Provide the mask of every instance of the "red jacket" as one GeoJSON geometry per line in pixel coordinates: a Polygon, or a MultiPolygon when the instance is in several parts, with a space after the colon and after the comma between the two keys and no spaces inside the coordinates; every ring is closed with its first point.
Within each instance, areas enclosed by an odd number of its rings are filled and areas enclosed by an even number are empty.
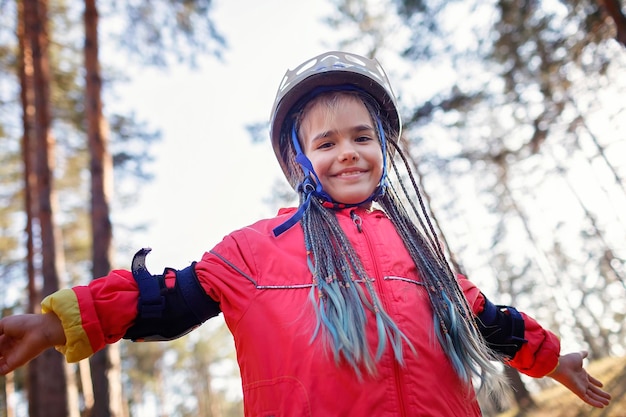
{"type": "MultiPolygon", "coordinates": [[[[276,239],[271,231],[294,211],[288,208],[275,218],[261,221],[230,234],[196,264],[197,276],[208,295],[219,302],[227,324],[234,337],[242,380],[245,416],[432,416],[481,416],[476,400],[467,394],[435,338],[431,308],[415,267],[394,227],[382,212],[356,209],[362,220],[362,233],[358,232],[350,217],[348,209],[337,212],[338,219],[360,257],[366,271],[373,280],[384,308],[415,347],[417,354],[404,347],[405,366],[399,365],[388,347],[378,363],[378,375],[358,380],[353,369],[344,363],[336,364],[331,352],[325,351],[319,338],[310,343],[316,319],[309,298],[311,275],[308,269],[301,227],[293,227],[276,239]]],[[[68,344],[60,349],[68,354],[68,360],[78,360],[121,338],[136,316],[137,290],[131,274],[126,271],[114,271],[105,279],[94,280],[88,287],[76,287],[69,294],[53,296],[44,303],[44,308],[55,311],[61,318],[68,334],[77,333],[75,338],[68,336],[68,344]],[[77,305],[73,312],[80,314],[80,321],[70,315],[73,296],[77,305]]],[[[539,377],[553,371],[558,361],[560,346],[556,336],[540,327],[533,319],[524,314],[527,342],[509,364],[529,375],[539,377]]],[[[481,313],[484,299],[479,289],[462,277],[461,285],[475,313],[481,313]]],[[[374,320],[369,320],[368,334],[373,352],[377,342],[374,320]]]]}

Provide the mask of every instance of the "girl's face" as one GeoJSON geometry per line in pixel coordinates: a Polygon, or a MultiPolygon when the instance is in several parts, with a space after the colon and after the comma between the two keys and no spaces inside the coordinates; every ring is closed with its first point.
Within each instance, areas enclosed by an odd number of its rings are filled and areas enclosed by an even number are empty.
{"type": "Polygon", "coordinates": [[[333,100],[319,100],[312,104],[306,112],[301,122],[300,135],[303,151],[310,161],[325,191],[335,202],[347,204],[357,204],[370,197],[381,180],[383,165],[382,150],[369,112],[361,100],[356,97],[347,95],[339,95],[333,100]]]}

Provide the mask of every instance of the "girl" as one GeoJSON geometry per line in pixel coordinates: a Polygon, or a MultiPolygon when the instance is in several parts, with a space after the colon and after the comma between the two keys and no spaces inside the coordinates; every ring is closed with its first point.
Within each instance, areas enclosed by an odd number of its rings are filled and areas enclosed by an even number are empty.
{"type": "Polygon", "coordinates": [[[234,338],[242,380],[245,416],[481,416],[474,388],[497,389],[499,376],[492,361],[500,360],[535,378],[550,375],[592,406],[605,407],[611,398],[582,367],[585,351],[561,356],[558,337],[512,307],[495,306],[469,281],[451,270],[408,170],[414,193],[410,193],[404,179],[407,174],[395,162],[405,158],[398,145],[402,128],[396,100],[384,71],[376,61],[345,52],[327,52],[286,73],[277,94],[270,121],[270,133],[276,156],[288,180],[300,195],[300,207],[281,210],[278,215],[233,232],[195,264],[181,270],[167,268],[162,275],[152,276],[145,267],[146,248],[135,254],[130,271],[118,270],[87,285],[55,292],[42,302],[43,314],[7,317],[0,321],[0,373],[6,374],[53,345],[71,361],[80,360],[123,337],[134,341],[174,339],[221,312],[234,338]]]}

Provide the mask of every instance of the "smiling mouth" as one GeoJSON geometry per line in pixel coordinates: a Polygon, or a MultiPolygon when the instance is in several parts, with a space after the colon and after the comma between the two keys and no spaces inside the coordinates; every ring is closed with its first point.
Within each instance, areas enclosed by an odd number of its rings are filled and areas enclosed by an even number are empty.
{"type": "Polygon", "coordinates": [[[335,177],[349,177],[359,175],[364,173],[366,171],[359,170],[355,170],[357,171],[353,171],[343,172],[335,175],[335,177]]]}

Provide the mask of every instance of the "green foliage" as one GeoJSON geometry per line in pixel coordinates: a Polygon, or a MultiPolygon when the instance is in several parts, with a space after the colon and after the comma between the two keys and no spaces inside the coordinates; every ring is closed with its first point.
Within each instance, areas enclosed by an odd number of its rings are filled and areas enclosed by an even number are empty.
{"type": "Polygon", "coordinates": [[[135,115],[131,113],[130,115],[112,114],[109,118],[109,124],[112,136],[112,153],[114,165],[119,172],[123,172],[127,175],[136,180],[143,181],[151,179],[151,175],[146,169],[146,164],[153,161],[151,154],[145,151],[156,144],[161,137],[161,133],[157,130],[151,130],[149,126],[144,122],[140,122],[136,120],[135,115]]]}
{"type": "Polygon", "coordinates": [[[121,23],[117,26],[122,29],[112,34],[113,38],[124,50],[129,52],[131,60],[139,60],[150,65],[165,66],[172,63],[170,59],[195,65],[197,56],[210,54],[219,58],[226,42],[210,18],[210,14],[213,4],[212,0],[188,0],[184,1],[168,0],[158,2],[142,0],[133,1],[114,1],[100,6],[107,9],[102,11],[102,15],[111,15],[121,23]],[[163,51],[169,52],[164,55],[163,51]]]}
{"type": "Polygon", "coordinates": [[[23,229],[23,220],[19,213],[23,207],[21,168],[21,161],[18,154],[10,150],[12,144],[7,141],[4,137],[0,136],[0,202],[0,259],[0,275],[3,279],[3,283],[5,290],[0,298],[0,307],[17,303],[15,297],[19,294],[23,295],[24,283],[17,280],[24,267],[22,260],[23,254],[22,242],[20,236],[23,229]],[[9,290],[14,287],[17,291],[9,290]],[[20,287],[22,291],[17,290],[20,287]]]}

